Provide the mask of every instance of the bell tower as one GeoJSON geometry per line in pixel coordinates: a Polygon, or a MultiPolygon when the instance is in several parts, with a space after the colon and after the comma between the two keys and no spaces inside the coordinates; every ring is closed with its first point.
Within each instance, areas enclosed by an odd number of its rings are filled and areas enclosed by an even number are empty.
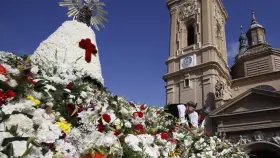
{"type": "Polygon", "coordinates": [[[163,77],[166,83],[166,103],[184,103],[191,101],[198,103],[197,109],[201,109],[205,105],[211,106],[223,104],[223,101],[231,98],[229,85],[231,84],[227,60],[225,30],[225,24],[228,16],[221,0],[167,0],[167,7],[170,13],[170,45],[169,56],[166,62],[167,68],[167,73],[163,77]]]}

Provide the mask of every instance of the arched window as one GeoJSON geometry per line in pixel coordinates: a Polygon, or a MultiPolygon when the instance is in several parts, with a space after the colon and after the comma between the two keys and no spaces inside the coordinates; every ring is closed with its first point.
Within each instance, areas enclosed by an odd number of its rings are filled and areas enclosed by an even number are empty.
{"type": "Polygon", "coordinates": [[[187,27],[187,42],[188,46],[195,44],[195,26],[193,24],[189,24],[187,27]]]}
{"type": "Polygon", "coordinates": [[[252,45],[254,45],[258,44],[258,40],[257,33],[256,32],[252,32],[252,36],[253,42],[252,40],[252,45]]]}
{"type": "Polygon", "coordinates": [[[255,87],[256,89],[260,89],[268,91],[272,91],[273,92],[277,90],[273,87],[269,85],[260,85],[255,87]]]}

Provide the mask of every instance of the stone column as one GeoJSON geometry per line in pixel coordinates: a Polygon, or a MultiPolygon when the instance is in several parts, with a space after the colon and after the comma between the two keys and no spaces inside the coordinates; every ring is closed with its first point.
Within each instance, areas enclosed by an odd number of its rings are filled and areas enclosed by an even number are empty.
{"type": "Polygon", "coordinates": [[[170,18],[171,16],[170,23],[170,52],[169,56],[171,57],[176,56],[177,46],[177,41],[176,36],[177,38],[176,34],[177,36],[177,9],[172,9],[170,12],[170,18]]]}
{"type": "Polygon", "coordinates": [[[211,44],[212,31],[211,28],[211,20],[212,16],[211,11],[211,4],[210,0],[203,0],[202,3],[202,29],[203,33],[202,34],[203,36],[202,41],[203,45],[210,44],[211,44]]]}

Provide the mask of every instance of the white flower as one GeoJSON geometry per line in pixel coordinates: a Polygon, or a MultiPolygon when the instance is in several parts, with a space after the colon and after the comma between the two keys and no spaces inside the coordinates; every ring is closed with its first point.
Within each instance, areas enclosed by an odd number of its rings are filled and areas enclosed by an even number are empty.
{"type": "Polygon", "coordinates": [[[158,149],[158,146],[155,145],[154,147],[148,146],[147,148],[146,146],[144,152],[149,156],[147,157],[156,158],[160,157],[160,153],[158,149]]]}
{"type": "Polygon", "coordinates": [[[114,145],[114,144],[118,144],[118,139],[114,134],[113,132],[109,132],[108,134],[107,132],[103,139],[103,142],[105,146],[110,147],[114,145]]]}
{"type": "Polygon", "coordinates": [[[71,93],[71,90],[67,89],[65,89],[63,90],[69,93],[71,93]]]}
{"type": "Polygon", "coordinates": [[[125,120],[123,121],[125,122],[124,125],[125,127],[130,128],[132,127],[131,123],[129,121],[125,120]]]}
{"type": "Polygon", "coordinates": [[[32,119],[33,119],[34,124],[39,125],[40,125],[46,121],[49,121],[53,123],[55,122],[55,115],[53,114],[47,114],[44,109],[39,108],[35,110],[33,115],[34,115],[32,119]]]}
{"type": "Polygon", "coordinates": [[[132,150],[137,151],[142,151],[142,149],[138,146],[140,141],[136,136],[132,134],[128,134],[125,138],[125,142],[132,150]]]}
{"type": "Polygon", "coordinates": [[[15,69],[11,67],[11,66],[4,63],[5,64],[2,64],[6,69],[8,73],[15,75],[18,75],[20,73],[18,69],[15,69]]]}
{"type": "Polygon", "coordinates": [[[14,155],[15,157],[19,157],[25,152],[27,148],[26,145],[26,141],[13,141],[12,143],[14,151],[14,155]]]}
{"type": "Polygon", "coordinates": [[[31,70],[30,70],[32,74],[37,74],[39,70],[38,66],[32,66],[31,70]]]}
{"type": "Polygon", "coordinates": [[[71,143],[65,142],[66,141],[59,139],[61,140],[57,140],[55,143],[57,153],[58,152],[64,155],[64,156],[77,157],[74,155],[77,155],[77,150],[71,143]]]}
{"type": "Polygon", "coordinates": [[[12,112],[17,108],[13,105],[10,104],[2,106],[2,110],[6,115],[11,114],[12,114],[12,112]]]}
{"type": "Polygon", "coordinates": [[[82,91],[80,95],[82,98],[86,98],[87,97],[87,93],[83,91],[82,91]]]}
{"type": "Polygon", "coordinates": [[[61,131],[59,127],[55,124],[53,124],[49,121],[46,121],[40,125],[36,133],[36,137],[38,142],[54,143],[56,139],[58,139],[61,135],[61,131]]]}
{"type": "Polygon", "coordinates": [[[17,127],[17,132],[19,135],[26,136],[30,136],[34,135],[31,133],[34,132],[33,125],[33,121],[29,118],[26,116],[22,114],[14,114],[16,115],[12,115],[8,118],[10,119],[5,120],[4,125],[5,123],[5,126],[9,129],[13,126],[17,126],[18,128],[17,127]]]}
{"type": "Polygon", "coordinates": [[[12,87],[16,87],[18,85],[16,81],[17,80],[12,79],[9,81],[9,85],[12,87]]]}
{"type": "Polygon", "coordinates": [[[154,141],[154,137],[151,135],[145,134],[141,134],[143,135],[139,135],[137,136],[144,146],[151,146],[149,145],[153,144],[154,141]]]}
{"type": "Polygon", "coordinates": [[[7,79],[4,75],[0,74],[0,80],[2,81],[6,81],[7,79]]]}
{"type": "Polygon", "coordinates": [[[179,140],[183,139],[185,135],[183,133],[173,132],[173,136],[174,138],[179,140]]]}
{"type": "Polygon", "coordinates": [[[121,114],[126,117],[127,116],[129,115],[129,112],[126,108],[122,107],[120,111],[121,114]]]}

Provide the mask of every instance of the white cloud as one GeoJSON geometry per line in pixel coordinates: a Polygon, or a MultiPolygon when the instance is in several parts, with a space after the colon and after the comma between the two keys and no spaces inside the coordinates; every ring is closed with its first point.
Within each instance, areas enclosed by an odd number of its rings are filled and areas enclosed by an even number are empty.
{"type": "Polygon", "coordinates": [[[230,42],[227,46],[227,52],[228,58],[234,58],[237,54],[239,51],[239,42],[238,41],[236,42],[230,42]]]}

